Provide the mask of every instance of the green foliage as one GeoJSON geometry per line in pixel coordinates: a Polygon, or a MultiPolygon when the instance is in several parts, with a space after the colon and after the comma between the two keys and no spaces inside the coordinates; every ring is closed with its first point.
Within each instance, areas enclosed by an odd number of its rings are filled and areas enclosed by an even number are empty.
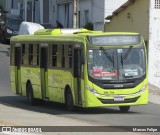
{"type": "Polygon", "coordinates": [[[93,23],[89,22],[83,27],[89,30],[93,30],[93,23]]]}

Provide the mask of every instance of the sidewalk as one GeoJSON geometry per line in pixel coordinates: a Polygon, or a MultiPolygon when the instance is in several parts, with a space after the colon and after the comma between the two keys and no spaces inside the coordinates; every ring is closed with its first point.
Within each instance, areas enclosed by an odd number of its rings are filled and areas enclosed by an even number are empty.
{"type": "Polygon", "coordinates": [[[149,102],[152,103],[156,104],[160,104],[160,88],[157,87],[153,85],[149,84],[149,102]]]}

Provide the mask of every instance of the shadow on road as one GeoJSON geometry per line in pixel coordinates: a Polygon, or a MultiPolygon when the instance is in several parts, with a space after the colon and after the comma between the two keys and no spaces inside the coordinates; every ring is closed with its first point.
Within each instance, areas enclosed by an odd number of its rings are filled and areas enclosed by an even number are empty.
{"type": "MultiPolygon", "coordinates": [[[[66,111],[65,105],[63,104],[56,103],[47,101],[40,101],[36,106],[32,106],[28,105],[26,97],[18,96],[6,96],[4,97],[0,97],[0,103],[8,106],[15,107],[22,109],[43,113],[51,114],[55,115],[70,114],[84,114],[82,115],[89,114],[123,114],[121,115],[126,114],[121,112],[115,108],[116,109],[108,108],[86,108],[88,109],[80,108],[76,108],[75,112],[72,112],[66,111]]],[[[137,114],[137,112],[127,112],[127,114],[137,114]]]]}

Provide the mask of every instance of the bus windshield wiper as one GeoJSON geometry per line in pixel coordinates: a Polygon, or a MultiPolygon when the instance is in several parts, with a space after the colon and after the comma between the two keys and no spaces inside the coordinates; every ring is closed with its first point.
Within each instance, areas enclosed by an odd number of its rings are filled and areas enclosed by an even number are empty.
{"type": "Polygon", "coordinates": [[[123,61],[122,52],[121,54],[121,60],[122,70],[123,68],[123,61]]]}
{"type": "Polygon", "coordinates": [[[101,49],[105,55],[110,61],[111,62],[113,63],[114,61],[113,62],[113,57],[111,57],[109,53],[106,51],[105,50],[103,47],[100,47],[100,51],[101,49]]]}
{"type": "Polygon", "coordinates": [[[121,59],[121,61],[126,60],[131,51],[133,47],[134,46],[130,46],[128,50],[125,54],[121,59]]]}

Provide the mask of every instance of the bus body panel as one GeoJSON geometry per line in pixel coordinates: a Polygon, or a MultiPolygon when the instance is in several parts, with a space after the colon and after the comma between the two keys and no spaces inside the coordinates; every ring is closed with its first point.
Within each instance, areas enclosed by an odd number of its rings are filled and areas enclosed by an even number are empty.
{"type": "MultiPolygon", "coordinates": [[[[68,75],[63,73],[65,72],[62,70],[55,70],[49,69],[48,72],[48,83],[49,95],[49,99],[52,101],[63,103],[64,103],[64,99],[63,92],[64,94],[64,89],[65,85],[64,87],[63,84],[64,79],[63,79],[65,75],[68,75]]],[[[72,83],[68,83],[70,84],[72,83]]],[[[71,86],[73,85],[69,85],[71,86]]]]}
{"type": "Polygon", "coordinates": [[[32,86],[33,90],[33,94],[35,98],[43,99],[42,98],[41,89],[40,74],[40,68],[36,67],[36,68],[31,67],[33,68],[29,67],[21,67],[21,71],[22,87],[22,92],[23,96],[26,96],[26,92],[27,82],[30,82],[32,86]]]}
{"type": "Polygon", "coordinates": [[[15,76],[16,70],[15,72],[16,68],[15,70],[16,67],[14,66],[10,66],[10,83],[12,91],[16,94],[16,85],[15,76]]]}

